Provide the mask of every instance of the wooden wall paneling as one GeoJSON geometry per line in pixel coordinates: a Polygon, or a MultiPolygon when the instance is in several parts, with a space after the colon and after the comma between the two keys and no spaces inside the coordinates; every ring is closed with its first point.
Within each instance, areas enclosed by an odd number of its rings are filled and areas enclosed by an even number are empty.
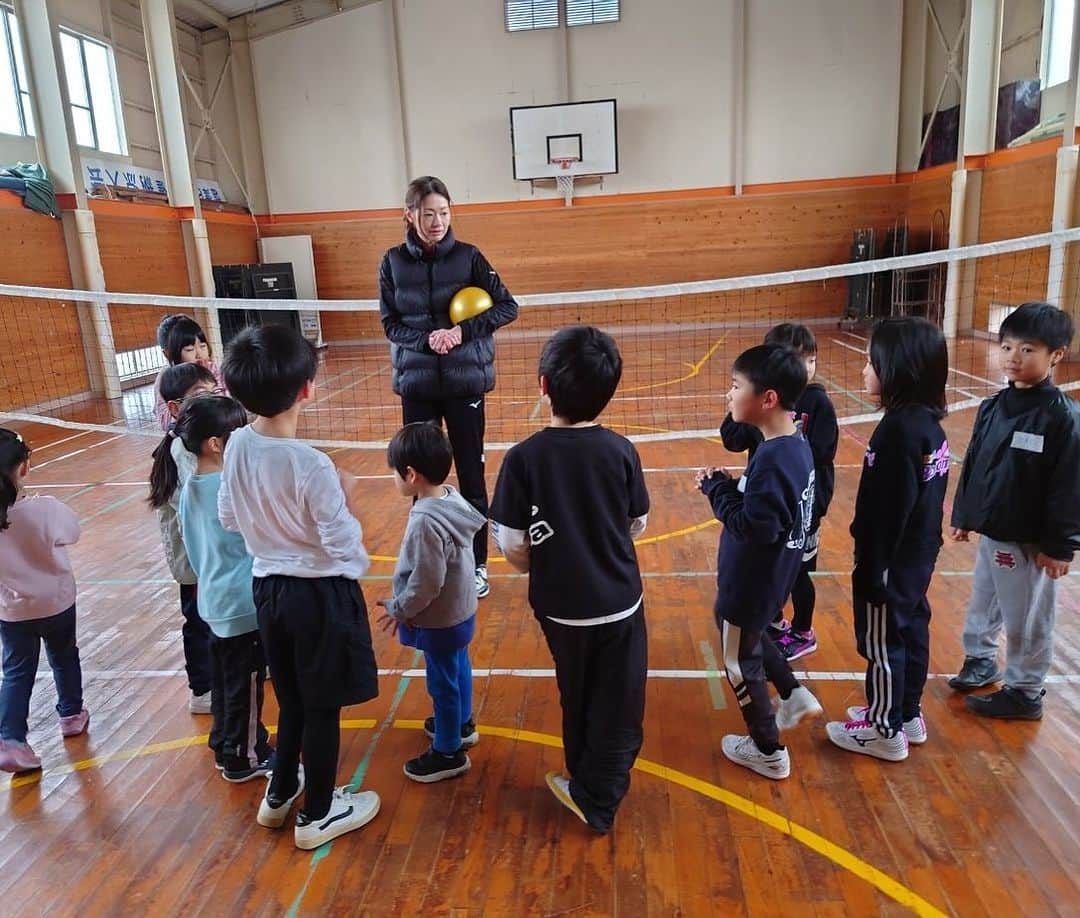
{"type": "Polygon", "coordinates": [[[235,264],[250,264],[259,262],[257,240],[258,236],[254,222],[247,225],[215,222],[208,220],[207,225],[212,264],[216,265],[235,264]]]}
{"type": "MultiPolygon", "coordinates": [[[[871,225],[882,231],[908,210],[909,185],[886,186],[740,197],[584,205],[566,209],[531,209],[456,214],[454,224],[458,237],[479,246],[514,293],[530,293],[660,284],[794,269],[847,261],[853,228],[871,225]]],[[[368,219],[316,221],[267,226],[265,235],[311,234],[313,241],[320,294],[328,298],[376,298],[378,268],[383,252],[402,238],[401,220],[395,216],[368,219]]],[[[325,313],[322,332],[330,342],[381,333],[373,316],[325,313]]],[[[843,291],[826,289],[813,292],[796,290],[786,294],[799,317],[840,313],[843,291]]],[[[739,314],[760,315],[767,311],[768,300],[760,291],[737,296],[739,314]]]]}
{"type": "Polygon", "coordinates": [[[946,174],[929,180],[913,182],[909,187],[909,196],[907,206],[907,217],[911,242],[910,248],[914,251],[924,251],[930,249],[942,249],[948,247],[948,229],[951,207],[951,175],[946,174]]]}
{"type": "MultiPolygon", "coordinates": [[[[178,221],[97,215],[96,220],[100,254],[108,290],[119,292],[149,292],[161,294],[187,295],[191,293],[181,227],[178,221]]],[[[110,312],[115,348],[119,351],[154,345],[157,324],[170,310],[153,307],[111,306],[110,312]]]]}
{"type": "MultiPolygon", "coordinates": [[[[0,351],[0,408],[21,408],[81,394],[90,388],[76,309],[72,304],[56,301],[0,296],[0,331],[4,344],[0,351]]],[[[0,283],[67,288],[72,287],[70,270],[61,222],[22,207],[21,200],[6,192],[0,192],[6,199],[0,207],[0,239],[4,239],[4,257],[0,259],[0,283]]]]}
{"type": "MultiPolygon", "coordinates": [[[[979,233],[979,242],[987,242],[1050,231],[1052,221],[1056,160],[1054,154],[1036,159],[985,169],[983,180],[979,233]]],[[[1045,248],[1025,252],[981,259],[977,268],[973,327],[986,332],[990,316],[991,304],[1017,304],[1026,300],[1045,298],[1049,257],[1045,248]]]]}

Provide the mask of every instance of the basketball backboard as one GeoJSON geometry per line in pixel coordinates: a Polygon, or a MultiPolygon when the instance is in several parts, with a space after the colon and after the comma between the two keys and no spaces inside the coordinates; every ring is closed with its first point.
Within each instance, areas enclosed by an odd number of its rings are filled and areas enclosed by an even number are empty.
{"type": "Polygon", "coordinates": [[[514,179],[519,180],[554,179],[561,175],[599,175],[612,174],[618,171],[616,99],[539,106],[511,107],[510,112],[514,179]],[[563,169],[569,159],[569,166],[563,169]]]}

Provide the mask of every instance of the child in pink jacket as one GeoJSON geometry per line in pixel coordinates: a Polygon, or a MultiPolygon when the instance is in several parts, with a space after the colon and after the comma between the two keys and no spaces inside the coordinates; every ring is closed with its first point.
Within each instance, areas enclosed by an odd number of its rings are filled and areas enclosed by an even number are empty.
{"type": "Polygon", "coordinates": [[[30,449],[18,433],[0,427],[0,640],[3,646],[3,680],[0,686],[0,771],[19,772],[39,770],[42,762],[27,742],[29,704],[43,640],[58,694],[59,729],[64,738],[79,735],[86,730],[90,715],[83,705],[81,664],[76,639],[76,585],[66,546],[76,543],[81,532],[74,511],[52,496],[25,497],[23,482],[30,470],[30,449]]]}

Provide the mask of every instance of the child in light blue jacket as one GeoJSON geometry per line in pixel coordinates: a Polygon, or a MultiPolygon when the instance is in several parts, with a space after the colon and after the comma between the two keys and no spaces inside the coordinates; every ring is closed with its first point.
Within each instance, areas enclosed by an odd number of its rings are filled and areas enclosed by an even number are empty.
{"type": "Polygon", "coordinates": [[[219,522],[217,505],[225,445],[231,432],[247,423],[247,415],[240,404],[228,396],[206,395],[187,402],[172,433],[197,459],[196,470],[181,490],[178,514],[184,546],[199,583],[199,613],[211,629],[212,701],[213,722],[208,741],[225,780],[236,783],[267,775],[273,768],[273,750],[261,719],[266,665],[260,641],[252,589],[252,563],[241,534],[226,531],[219,522]]]}

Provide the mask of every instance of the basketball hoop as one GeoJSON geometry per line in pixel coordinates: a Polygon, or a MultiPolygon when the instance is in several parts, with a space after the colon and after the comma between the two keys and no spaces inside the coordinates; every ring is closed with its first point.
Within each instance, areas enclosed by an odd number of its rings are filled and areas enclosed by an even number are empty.
{"type": "Polygon", "coordinates": [[[552,156],[549,161],[552,165],[557,165],[560,171],[556,176],[556,182],[557,188],[563,197],[565,206],[572,206],[574,182],[574,174],[569,170],[573,164],[580,161],[580,157],[570,156],[552,156]]]}

